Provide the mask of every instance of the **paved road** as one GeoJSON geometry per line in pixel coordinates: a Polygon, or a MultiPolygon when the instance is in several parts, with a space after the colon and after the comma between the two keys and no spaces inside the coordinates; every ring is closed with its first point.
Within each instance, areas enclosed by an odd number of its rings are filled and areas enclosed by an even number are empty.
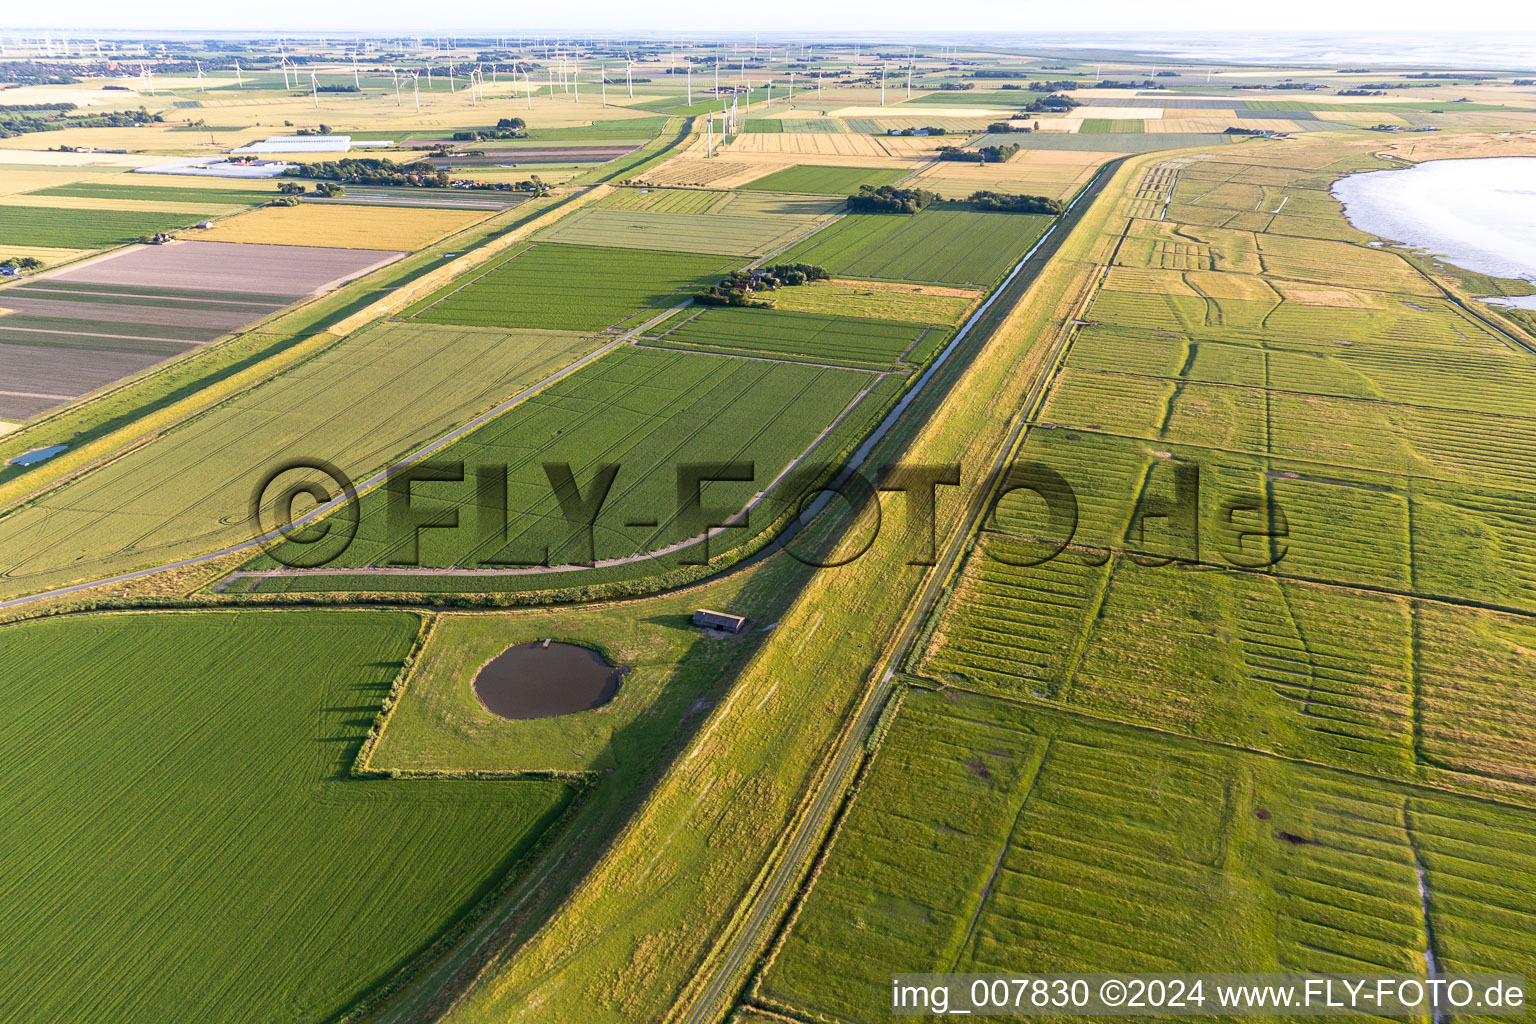
{"type": "MultiPolygon", "coordinates": [[[[820,842],[862,756],[869,732],[890,694],[894,675],[963,553],[979,519],[993,498],[990,490],[976,499],[928,576],[918,598],[885,657],[875,668],[875,681],[856,714],[853,727],[845,732],[832,764],[810,796],[809,809],[794,828],[786,850],[742,913],[746,919],[723,950],[717,952],[705,969],[709,977],[691,1003],[675,1019],[685,1024],[712,1024],[729,1013],[751,965],[766,946],[783,911],[782,897],[803,877],[820,846],[820,842]]],[[[985,305],[969,320],[951,346],[977,325],[991,304],[1006,293],[1048,240],[1059,244],[1081,213],[1111,177],[1119,161],[1109,164],[1079,195],[1063,218],[1023,257],[985,305]]],[[[999,479],[1027,425],[1028,415],[1017,418],[994,459],[993,478],[999,479]]],[[[1024,408],[1032,408],[1050,377],[1043,374],[1026,397],[1024,408]]],[[[1040,267],[1036,265],[1014,293],[1015,302],[1040,267]]]]}

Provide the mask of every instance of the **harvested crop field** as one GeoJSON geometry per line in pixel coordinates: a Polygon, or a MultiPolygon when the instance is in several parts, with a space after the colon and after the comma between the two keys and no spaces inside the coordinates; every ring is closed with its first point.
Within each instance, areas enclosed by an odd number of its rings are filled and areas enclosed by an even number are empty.
{"type": "Polygon", "coordinates": [[[1047,216],[989,213],[931,207],[915,215],[851,214],[783,253],[782,260],[818,264],[841,276],[946,284],[990,286],[1039,238],[1051,221],[1047,216]]]}
{"type": "Polygon", "coordinates": [[[732,138],[724,148],[727,160],[737,154],[755,154],[796,157],[834,156],[856,158],[873,158],[884,166],[932,158],[939,142],[932,138],[803,133],[743,133],[732,138]]]}
{"type": "Polygon", "coordinates": [[[929,189],[948,199],[964,199],[979,190],[1039,195],[1065,200],[1069,199],[1090,180],[1104,162],[1115,157],[1116,153],[1027,150],[1019,153],[1005,163],[976,164],[952,161],[940,162],[924,169],[911,180],[910,186],[929,189]]]}
{"type": "Polygon", "coordinates": [[[265,207],[225,220],[197,233],[199,239],[237,243],[294,245],[375,250],[416,250],[489,217],[488,211],[393,207],[378,212],[361,205],[327,205],[310,202],[291,207],[265,207]]]}
{"type": "Polygon", "coordinates": [[[394,260],[400,253],[282,246],[245,246],[225,243],[187,242],[133,249],[39,277],[0,292],[0,358],[0,416],[26,419],[253,323],[306,296],[322,292],[394,260]]]}
{"type": "Polygon", "coordinates": [[[9,966],[0,982],[0,1014],[10,1020],[111,1020],[128,1024],[329,1020],[388,978],[497,886],[573,798],[568,786],[555,782],[353,779],[349,773],[373,714],[397,675],[421,623],[414,614],[314,611],[69,617],[0,627],[0,691],[8,709],[0,734],[4,783],[28,797],[9,809],[0,860],[12,897],[0,905],[0,954],[9,966]]]}
{"type": "Polygon", "coordinates": [[[616,325],[646,311],[653,313],[678,300],[704,277],[723,272],[737,262],[724,257],[637,249],[548,243],[518,246],[476,275],[454,281],[407,311],[407,316],[435,323],[593,331],[616,325]]]}

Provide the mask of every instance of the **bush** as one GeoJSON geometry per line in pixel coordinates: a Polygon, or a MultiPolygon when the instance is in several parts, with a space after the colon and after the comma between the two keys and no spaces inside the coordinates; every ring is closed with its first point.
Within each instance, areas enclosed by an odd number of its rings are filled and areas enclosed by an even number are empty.
{"type": "Polygon", "coordinates": [[[990,191],[977,191],[968,198],[979,210],[1054,215],[1064,212],[1066,205],[1063,201],[1043,196],[1002,193],[990,191]]]}
{"type": "Polygon", "coordinates": [[[876,187],[865,184],[861,186],[859,193],[848,197],[847,207],[851,212],[872,213],[894,213],[915,214],[940,198],[937,194],[923,189],[902,189],[889,185],[876,187]]]}

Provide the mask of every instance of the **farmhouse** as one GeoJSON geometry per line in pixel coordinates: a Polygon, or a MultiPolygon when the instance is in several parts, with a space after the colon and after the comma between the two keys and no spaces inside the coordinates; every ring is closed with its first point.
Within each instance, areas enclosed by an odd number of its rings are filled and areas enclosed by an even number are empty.
{"type": "Polygon", "coordinates": [[[692,619],[693,624],[702,627],[730,633],[737,633],[741,632],[747,621],[744,617],[703,609],[699,609],[693,614],[692,619]]]}

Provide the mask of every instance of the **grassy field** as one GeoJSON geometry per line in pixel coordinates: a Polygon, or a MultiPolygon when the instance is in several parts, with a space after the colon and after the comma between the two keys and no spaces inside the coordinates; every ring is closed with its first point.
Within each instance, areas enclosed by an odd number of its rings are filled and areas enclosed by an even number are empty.
{"type": "MultiPolygon", "coordinates": [[[[464,461],[465,483],[415,484],[411,493],[437,514],[456,509],[458,527],[403,532],[389,523],[383,491],[364,497],[358,538],[331,567],[405,564],[493,568],[544,561],[546,550],[551,565],[568,565],[577,561],[617,559],[687,541],[701,531],[681,518],[677,495],[679,467],[692,463],[746,461],[756,467],[753,482],[710,484],[707,504],[738,511],[796,458],[877,379],[866,372],[625,347],[582,369],[439,453],[437,459],[464,461]],[[601,464],[620,467],[594,527],[592,548],[565,523],[543,465],[568,463],[580,488],[587,488],[601,464]],[[499,498],[482,497],[473,480],[481,467],[507,468],[508,485],[499,498]],[[488,526],[480,510],[494,508],[499,500],[508,511],[505,533],[497,520],[488,526]]],[[[752,515],[760,524],[770,522],[780,509],[772,501],[752,515]]],[[[556,576],[548,586],[567,585],[556,576]]],[[[270,567],[263,557],[253,567],[270,567]]]]}
{"type": "Polygon", "coordinates": [[[1172,466],[1199,467],[1201,548],[1164,548],[1209,566],[1229,564],[1217,511],[1227,496],[1249,493],[1284,517],[1286,536],[1260,553],[1279,560],[1263,575],[1142,568],[1126,557],[1070,556],[1034,569],[1000,559],[1044,524],[1021,506],[1005,505],[963,571],[922,666],[935,679],[1014,698],[1057,701],[1099,714],[1397,778],[1500,794],[1533,781],[1495,720],[1523,721],[1530,712],[1507,686],[1507,651],[1523,629],[1500,611],[1536,611],[1536,564],[1523,552],[1536,527],[1525,506],[1536,479],[1526,471],[1536,360],[1396,252],[1378,249],[1343,224],[1326,186],[1339,171],[1373,165],[1359,147],[1304,149],[1291,167],[1213,158],[1174,170],[1151,168],[1125,208],[1133,217],[1041,417],[1055,429],[1031,432],[1020,456],[1058,469],[1078,492],[1077,543],[1120,552],[1134,546],[1134,518],[1149,494],[1169,495],[1172,466]],[[1475,651],[1456,679],[1437,675],[1432,700],[1425,673],[1458,646],[1475,651]],[[1469,710],[1462,728],[1452,725],[1447,708],[1460,699],[1469,710]]]}
{"type": "Polygon", "coordinates": [[[326,1021],[391,975],[497,885],[572,798],[561,783],[357,780],[349,777],[353,758],[419,627],[414,614],[320,612],[126,615],[39,621],[0,629],[0,674],[10,712],[0,733],[7,784],[28,795],[12,808],[0,854],[11,895],[3,908],[5,976],[0,982],[0,1007],[10,1019],[104,1019],[152,1022],[188,1017],[206,1021],[326,1021]]]}
{"type": "Polygon", "coordinates": [[[414,250],[468,227],[488,216],[490,211],[473,211],[395,207],[379,209],[353,205],[323,205],[308,203],[293,207],[264,207],[215,224],[212,228],[197,232],[199,240],[389,250],[414,250]]]}
{"type": "Polygon", "coordinates": [[[903,172],[893,169],[801,165],[774,172],[738,187],[744,189],[777,192],[790,192],[832,194],[856,194],[863,185],[879,186],[893,184],[903,176],[903,172]]]}
{"type": "MultiPolygon", "coordinates": [[[[719,686],[756,643],[754,636],[721,637],[692,627],[690,616],[701,597],[691,594],[658,598],[644,603],[484,614],[446,614],[441,617],[371,758],[374,769],[623,772],[633,781],[686,718],[715,697],[719,686]],[[550,638],[598,647],[611,662],[625,669],[616,699],[601,708],[547,719],[510,721],[487,712],[471,689],[475,674],[484,663],[511,644],[550,638]]],[[[741,579],[711,587],[710,608],[766,610],[764,586],[741,579]]]]}
{"type": "Polygon", "coordinates": [[[275,186],[269,183],[260,190],[248,187],[221,187],[132,184],[109,182],[84,182],[53,186],[33,191],[29,195],[41,197],[72,197],[137,202],[157,200],[223,206],[252,205],[270,201],[279,195],[275,186]]]}
{"type": "Polygon", "coordinates": [[[781,289],[773,295],[774,308],[782,310],[911,322],[958,325],[984,294],[980,289],[935,287],[887,282],[835,280],[814,281],[802,286],[781,289]]]}
{"type": "Polygon", "coordinates": [[[950,333],[937,326],[835,317],[773,309],[748,309],[717,307],[685,311],[653,329],[655,339],[668,344],[780,358],[841,361],[880,366],[892,365],[911,349],[926,355],[950,333]]]}
{"type": "Polygon", "coordinates": [[[351,335],[264,384],[219,405],[145,447],[0,518],[4,593],[41,589],[82,577],[102,576],[250,539],[255,533],[248,512],[253,489],[267,469],[283,457],[322,457],[357,478],[560,368],[597,343],[587,335],[460,328],[410,323],[385,324],[351,335]]]}
{"type": "Polygon", "coordinates": [[[1536,831],[1536,814],[1263,757],[1065,717],[976,696],[913,690],[785,943],[759,990],[764,1003],[846,1020],[868,1019],[888,1007],[891,964],[916,972],[1124,971],[1422,972],[1429,931],[1444,970],[1528,970],[1536,956],[1532,909],[1505,898],[1535,866],[1528,847],[1536,831]],[[1432,894],[1427,923],[1415,868],[1432,894]]]}
{"type": "Polygon", "coordinates": [[[826,221],[837,210],[835,201],[807,196],[742,194],[728,191],[627,189],[616,191],[540,233],[539,240],[579,244],[748,256],[766,253],[783,246],[826,221]]]}
{"type": "Polygon", "coordinates": [[[818,264],[841,276],[947,284],[991,286],[1034,243],[1050,222],[1045,216],[991,214],[931,207],[915,215],[851,214],[784,253],[783,260],[818,264]]]}
{"type": "Polygon", "coordinates": [[[21,206],[0,206],[0,237],[8,239],[28,239],[43,247],[78,249],[96,249],[131,243],[140,237],[187,227],[205,218],[198,214],[151,213],[121,210],[79,209],[21,206]]]}
{"type": "Polygon", "coordinates": [[[456,280],[405,313],[421,321],[447,324],[546,328],[568,330],[599,330],[624,321],[643,311],[657,312],[678,300],[703,278],[729,269],[734,262],[720,257],[639,249],[549,244],[518,246],[469,279],[456,280]]]}

